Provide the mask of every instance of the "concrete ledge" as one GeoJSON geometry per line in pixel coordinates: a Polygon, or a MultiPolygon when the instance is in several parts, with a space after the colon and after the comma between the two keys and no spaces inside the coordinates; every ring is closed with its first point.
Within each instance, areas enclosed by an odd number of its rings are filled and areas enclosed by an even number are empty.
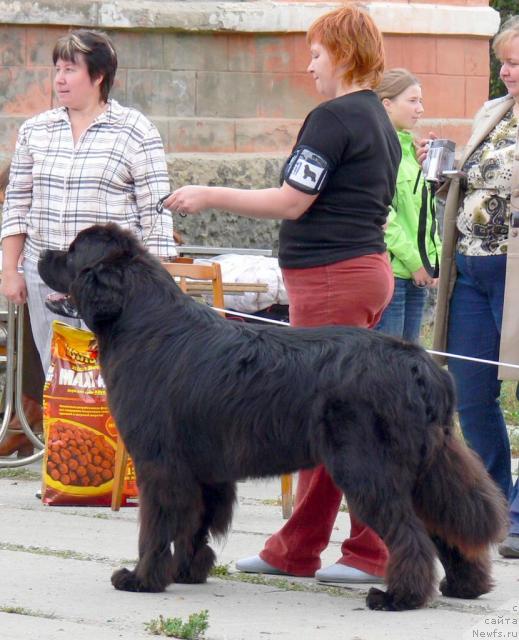
{"type": "MultiPolygon", "coordinates": [[[[150,117],[160,131],[167,153],[189,157],[190,153],[201,157],[225,158],[226,153],[242,159],[271,154],[286,157],[295,143],[301,123],[301,119],[261,118],[150,117]]],[[[428,119],[424,118],[414,131],[416,137],[427,137],[430,130],[434,131],[439,137],[452,139],[460,146],[464,145],[470,135],[472,120],[460,118],[428,119]]],[[[9,155],[14,148],[19,128],[27,116],[0,115],[0,153],[9,155]]]]}
{"type": "MultiPolygon", "coordinates": [[[[304,32],[315,18],[340,4],[332,2],[301,2],[293,3],[256,1],[246,2],[198,2],[131,0],[117,1],[91,0],[44,0],[36,3],[21,0],[0,2],[0,23],[31,25],[41,24],[66,25],[121,29],[166,29],[186,31],[217,31],[265,33],[304,32]]],[[[387,2],[367,2],[367,7],[384,33],[415,34],[466,35],[485,37],[494,36],[499,26],[499,14],[493,9],[483,6],[449,6],[438,4],[387,2]]]]}

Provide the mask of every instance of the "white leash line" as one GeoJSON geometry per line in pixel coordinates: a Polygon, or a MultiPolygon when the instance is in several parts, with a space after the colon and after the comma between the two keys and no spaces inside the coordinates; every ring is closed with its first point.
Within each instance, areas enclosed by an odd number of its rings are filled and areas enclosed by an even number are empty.
{"type": "MultiPolygon", "coordinates": [[[[484,364],[509,367],[515,369],[519,369],[519,365],[510,363],[495,361],[460,355],[427,349],[426,350],[429,354],[434,355],[463,360],[484,364]]],[[[251,319],[257,322],[262,322],[285,326],[290,326],[290,324],[282,321],[264,318],[257,316],[214,307],[210,307],[216,311],[223,312],[229,315],[251,319]]]]}
{"type": "Polygon", "coordinates": [[[290,326],[290,324],[286,322],[265,318],[239,312],[213,307],[210,308],[219,312],[223,312],[229,315],[252,319],[253,320],[258,322],[262,322],[280,325],[285,326],[290,326]]]}
{"type": "Polygon", "coordinates": [[[512,368],[519,369],[519,365],[510,363],[502,362],[471,357],[454,354],[426,349],[426,351],[430,354],[448,357],[448,358],[452,358],[470,361],[484,364],[488,364],[498,366],[503,366],[512,368]]]}

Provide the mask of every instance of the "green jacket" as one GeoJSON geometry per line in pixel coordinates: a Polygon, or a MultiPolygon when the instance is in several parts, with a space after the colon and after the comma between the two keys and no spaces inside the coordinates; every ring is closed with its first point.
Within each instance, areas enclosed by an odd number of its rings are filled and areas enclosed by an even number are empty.
{"type": "MultiPolygon", "coordinates": [[[[423,175],[421,176],[415,191],[416,182],[420,167],[416,159],[412,135],[406,131],[397,131],[402,150],[402,157],[398,173],[395,194],[388,216],[385,234],[385,240],[390,257],[393,273],[396,278],[411,279],[413,273],[423,266],[419,252],[417,239],[418,235],[419,216],[422,200],[423,175]]],[[[432,218],[428,214],[425,244],[430,263],[434,267],[436,260],[436,250],[440,259],[440,251],[441,243],[437,230],[435,234],[436,249],[430,235],[432,218]]]]}

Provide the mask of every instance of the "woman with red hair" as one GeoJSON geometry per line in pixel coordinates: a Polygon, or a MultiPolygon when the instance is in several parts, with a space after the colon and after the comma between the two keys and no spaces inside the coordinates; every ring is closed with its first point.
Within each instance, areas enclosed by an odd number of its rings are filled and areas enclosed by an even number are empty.
{"type": "MultiPolygon", "coordinates": [[[[348,5],[320,17],[312,24],[307,35],[311,58],[308,70],[314,78],[316,89],[326,100],[308,115],[299,133],[296,144],[284,167],[280,188],[245,190],[190,185],[176,190],[165,202],[166,207],[192,215],[208,208],[223,209],[242,216],[281,219],[279,258],[289,300],[291,325],[301,327],[339,324],[370,328],[377,324],[393,293],[393,278],[384,243],[383,227],[393,196],[401,151],[394,128],[373,89],[382,77],[384,62],[382,36],[370,16],[356,5],[348,5]]],[[[341,557],[336,564],[321,570],[320,554],[328,544],[342,496],[323,466],[300,472],[294,512],[283,528],[269,539],[260,555],[239,561],[236,566],[240,571],[314,577],[322,581],[345,582],[379,582],[384,574],[388,553],[381,539],[351,514],[351,536],[343,543],[341,557]]],[[[280,385],[291,383],[280,379],[280,385]]]]}

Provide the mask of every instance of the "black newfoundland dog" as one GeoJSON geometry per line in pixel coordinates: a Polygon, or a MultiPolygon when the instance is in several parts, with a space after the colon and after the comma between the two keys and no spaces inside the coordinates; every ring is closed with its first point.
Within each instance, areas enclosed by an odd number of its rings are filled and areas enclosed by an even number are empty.
{"type": "Polygon", "coordinates": [[[222,536],[230,528],[237,479],[272,476],[324,464],[347,498],[351,511],[381,536],[390,550],[386,592],[372,587],[366,601],[371,609],[400,610],[423,606],[435,592],[434,559],[438,555],[446,571],[440,587],[444,595],[472,599],[491,589],[489,545],[506,536],[507,512],[505,501],[478,459],[453,433],[454,390],[450,376],[435,364],[422,348],[367,330],[344,327],[305,329],[258,326],[228,321],[181,292],[171,277],[131,234],[112,224],[89,227],[80,233],[67,251],[45,251],[38,266],[43,280],[56,291],[67,293],[97,338],[101,368],[107,386],[110,408],[136,468],[140,493],[139,560],[134,570],[120,569],[111,576],[114,588],[130,591],[160,592],[170,583],[204,583],[216,557],[208,544],[209,535],[222,536]]]}

